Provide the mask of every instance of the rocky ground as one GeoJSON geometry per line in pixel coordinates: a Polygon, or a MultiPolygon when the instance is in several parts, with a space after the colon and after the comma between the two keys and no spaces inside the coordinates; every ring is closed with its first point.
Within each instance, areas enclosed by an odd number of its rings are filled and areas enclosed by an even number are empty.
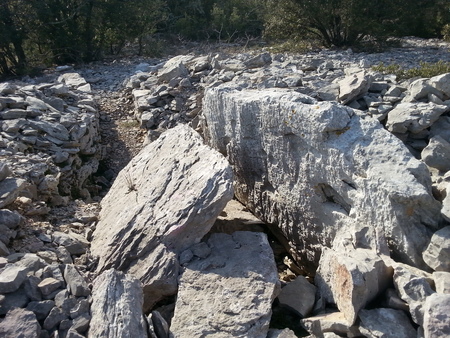
{"type": "MultiPolygon", "coordinates": [[[[313,336],[378,336],[386,321],[385,333],[401,326],[396,335],[435,337],[449,332],[448,324],[435,318],[449,315],[442,294],[448,294],[448,226],[450,203],[447,192],[448,156],[448,80],[439,78],[414,83],[397,81],[393,76],[373,73],[369,68],[381,62],[413,67],[422,62],[450,61],[449,45],[441,41],[405,38],[402,47],[379,54],[326,50],[301,55],[271,54],[269,50],[229,54],[219,51],[206,55],[185,55],[167,60],[129,58],[76,67],[60,67],[39,78],[0,84],[1,135],[0,147],[0,336],[42,337],[115,337],[127,330],[138,336],[166,337],[170,334],[176,337],[195,337],[207,333],[219,336],[276,337],[313,336]],[[350,233],[337,233],[310,223],[308,229],[296,228],[296,222],[307,222],[294,211],[300,206],[282,202],[273,192],[295,201],[297,185],[283,186],[300,164],[286,164],[286,156],[306,157],[274,139],[270,142],[288,151],[279,159],[275,150],[269,159],[260,157],[257,144],[274,136],[249,131],[262,118],[253,109],[285,112],[272,121],[263,122],[267,131],[282,127],[281,134],[290,136],[310,132],[296,127],[296,110],[285,104],[285,89],[293,96],[287,102],[299,102],[320,122],[324,111],[324,127],[311,119],[314,129],[308,139],[317,148],[337,148],[349,162],[314,167],[323,182],[308,178],[300,191],[319,195],[301,201],[302,214],[328,215],[320,221],[340,225],[350,233]],[[370,139],[364,156],[358,157],[358,149],[349,150],[340,142],[365,114],[376,118],[384,127],[361,123],[364,142],[373,134],[386,141],[383,146],[370,139]],[[363,184],[349,172],[365,171],[381,191],[368,189],[362,195],[395,202],[388,208],[371,205],[379,210],[376,220],[368,216],[367,200],[352,191],[363,184]],[[246,207],[233,200],[223,209],[233,194],[228,164],[202,147],[190,131],[181,129],[159,140],[160,133],[184,123],[196,130],[234,166],[234,193],[246,207]],[[386,167],[371,158],[371,152],[386,159],[395,152],[399,162],[386,167]],[[384,244],[382,233],[372,238],[370,232],[383,222],[389,238],[384,244]],[[380,283],[359,285],[353,278],[346,280],[345,273],[380,283]],[[141,230],[141,219],[159,224],[153,231],[141,230]],[[382,170],[399,175],[392,179],[370,172],[382,170]],[[337,108],[336,101],[356,109],[356,114],[337,108]],[[184,155],[197,150],[205,164],[184,155]],[[153,149],[129,163],[146,144],[153,149]],[[257,181],[264,169],[272,186],[257,181]],[[251,150],[241,156],[245,140],[252,139],[251,150]],[[236,104],[245,108],[239,117],[231,107],[236,104]],[[326,128],[326,138],[318,140],[316,131],[326,128]],[[111,308],[111,300],[123,304],[119,312],[111,308]],[[205,194],[201,186],[220,187],[205,194]],[[237,122],[242,130],[224,128],[237,122]],[[357,228],[349,215],[365,225],[357,228]],[[256,186],[254,195],[248,193],[247,186],[256,186]],[[197,199],[191,197],[193,191],[203,192],[197,199]],[[396,181],[410,182],[408,190],[396,181]],[[344,280],[354,286],[342,290],[344,280]],[[402,197],[391,198],[392,188],[402,197]],[[247,211],[249,210],[265,221],[269,227],[247,211]],[[393,221],[392,214],[407,215],[393,221]],[[269,200],[252,200],[257,194],[269,200]],[[146,319],[136,309],[143,306],[146,319]],[[250,170],[252,178],[238,170],[250,170]],[[379,132],[389,130],[395,138],[379,132]],[[241,146],[229,141],[240,138],[241,146]],[[286,168],[285,176],[276,176],[286,168]],[[124,326],[114,325],[124,319],[124,326]]],[[[340,153],[322,153],[319,158],[340,158],[340,153]]]]}

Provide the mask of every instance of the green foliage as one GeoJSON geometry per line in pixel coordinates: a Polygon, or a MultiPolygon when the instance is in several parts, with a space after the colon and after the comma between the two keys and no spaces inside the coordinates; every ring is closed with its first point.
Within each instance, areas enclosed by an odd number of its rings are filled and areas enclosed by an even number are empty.
{"type": "Polygon", "coordinates": [[[441,33],[443,37],[444,40],[448,42],[450,42],[450,24],[445,24],[447,25],[444,25],[442,30],[441,33]]]}
{"type": "Polygon", "coordinates": [[[389,36],[413,35],[426,37],[435,36],[448,11],[448,3],[443,4],[441,0],[405,0],[401,1],[381,0],[367,1],[363,0],[267,0],[268,8],[266,12],[266,36],[270,38],[283,39],[294,36],[298,38],[309,38],[314,37],[320,39],[325,46],[345,47],[372,42],[378,45],[389,36]]]}
{"type": "Polygon", "coordinates": [[[372,70],[385,74],[392,74],[396,75],[398,80],[403,80],[417,77],[422,78],[430,78],[441,74],[450,73],[450,62],[439,61],[435,63],[431,63],[421,62],[419,66],[417,67],[407,69],[397,64],[384,65],[383,63],[372,67],[372,70]]]}

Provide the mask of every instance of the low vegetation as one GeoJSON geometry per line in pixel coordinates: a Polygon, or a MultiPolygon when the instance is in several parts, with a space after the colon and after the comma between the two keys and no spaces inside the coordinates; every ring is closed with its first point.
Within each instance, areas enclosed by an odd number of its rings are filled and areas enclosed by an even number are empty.
{"type": "Polygon", "coordinates": [[[398,64],[385,65],[382,63],[376,66],[372,67],[373,70],[384,74],[394,74],[397,78],[397,80],[404,80],[414,78],[430,78],[441,74],[450,73],[450,62],[439,61],[435,63],[431,63],[421,62],[418,67],[410,68],[405,68],[398,64]]]}

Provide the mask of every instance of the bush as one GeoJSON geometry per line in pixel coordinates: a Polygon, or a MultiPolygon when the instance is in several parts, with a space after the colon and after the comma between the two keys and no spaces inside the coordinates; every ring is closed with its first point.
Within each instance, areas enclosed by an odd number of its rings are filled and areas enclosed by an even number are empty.
{"type": "Polygon", "coordinates": [[[445,24],[443,28],[441,33],[443,37],[444,40],[448,42],[450,42],[450,24],[445,24]]]}
{"type": "Polygon", "coordinates": [[[384,74],[392,74],[396,75],[398,80],[404,80],[417,77],[422,78],[430,78],[439,75],[443,74],[450,73],[450,62],[439,61],[435,63],[431,63],[421,62],[419,66],[413,68],[407,69],[397,64],[385,65],[382,63],[376,66],[371,67],[373,70],[384,74]]]}

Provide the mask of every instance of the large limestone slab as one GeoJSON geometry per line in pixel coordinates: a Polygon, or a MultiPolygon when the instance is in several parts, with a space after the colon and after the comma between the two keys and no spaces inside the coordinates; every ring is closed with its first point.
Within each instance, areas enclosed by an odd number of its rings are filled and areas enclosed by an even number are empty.
{"type": "Polygon", "coordinates": [[[133,274],[143,282],[147,308],[161,296],[175,293],[178,271],[177,254],[200,240],[211,228],[216,218],[233,195],[231,167],[223,156],[203,143],[199,135],[188,126],[179,126],[166,132],[156,141],[145,147],[119,174],[110,190],[101,203],[102,209],[91,246],[91,252],[99,258],[98,271],[114,268],[133,274]],[[153,300],[147,299],[151,293],[153,300]]]}
{"type": "Polygon", "coordinates": [[[440,205],[432,196],[430,176],[426,165],[414,158],[400,140],[385,130],[377,120],[361,115],[349,108],[330,102],[320,102],[299,93],[283,90],[269,89],[256,91],[229,87],[225,84],[206,90],[203,111],[206,121],[206,135],[209,143],[225,155],[233,166],[235,177],[235,193],[238,199],[258,217],[267,223],[276,225],[290,241],[291,253],[299,260],[313,263],[311,269],[316,269],[322,246],[331,247],[339,232],[339,244],[373,249],[378,252],[388,254],[387,245],[397,258],[412,265],[426,267],[421,254],[441,220],[440,205]]]}
{"type": "Polygon", "coordinates": [[[147,337],[147,325],[142,312],[143,297],[141,285],[139,280],[130,275],[111,269],[102,273],[94,282],[92,294],[92,301],[91,310],[92,316],[88,336],[89,338],[102,337],[147,337]]]}
{"type": "Polygon", "coordinates": [[[190,262],[181,276],[174,316],[172,320],[171,331],[174,337],[243,337],[266,338],[269,328],[269,323],[271,315],[271,305],[279,290],[279,283],[273,254],[265,234],[253,232],[242,232],[238,231],[231,235],[220,233],[212,234],[208,241],[208,245],[211,249],[210,255],[203,259],[195,259],[190,262]]]}

